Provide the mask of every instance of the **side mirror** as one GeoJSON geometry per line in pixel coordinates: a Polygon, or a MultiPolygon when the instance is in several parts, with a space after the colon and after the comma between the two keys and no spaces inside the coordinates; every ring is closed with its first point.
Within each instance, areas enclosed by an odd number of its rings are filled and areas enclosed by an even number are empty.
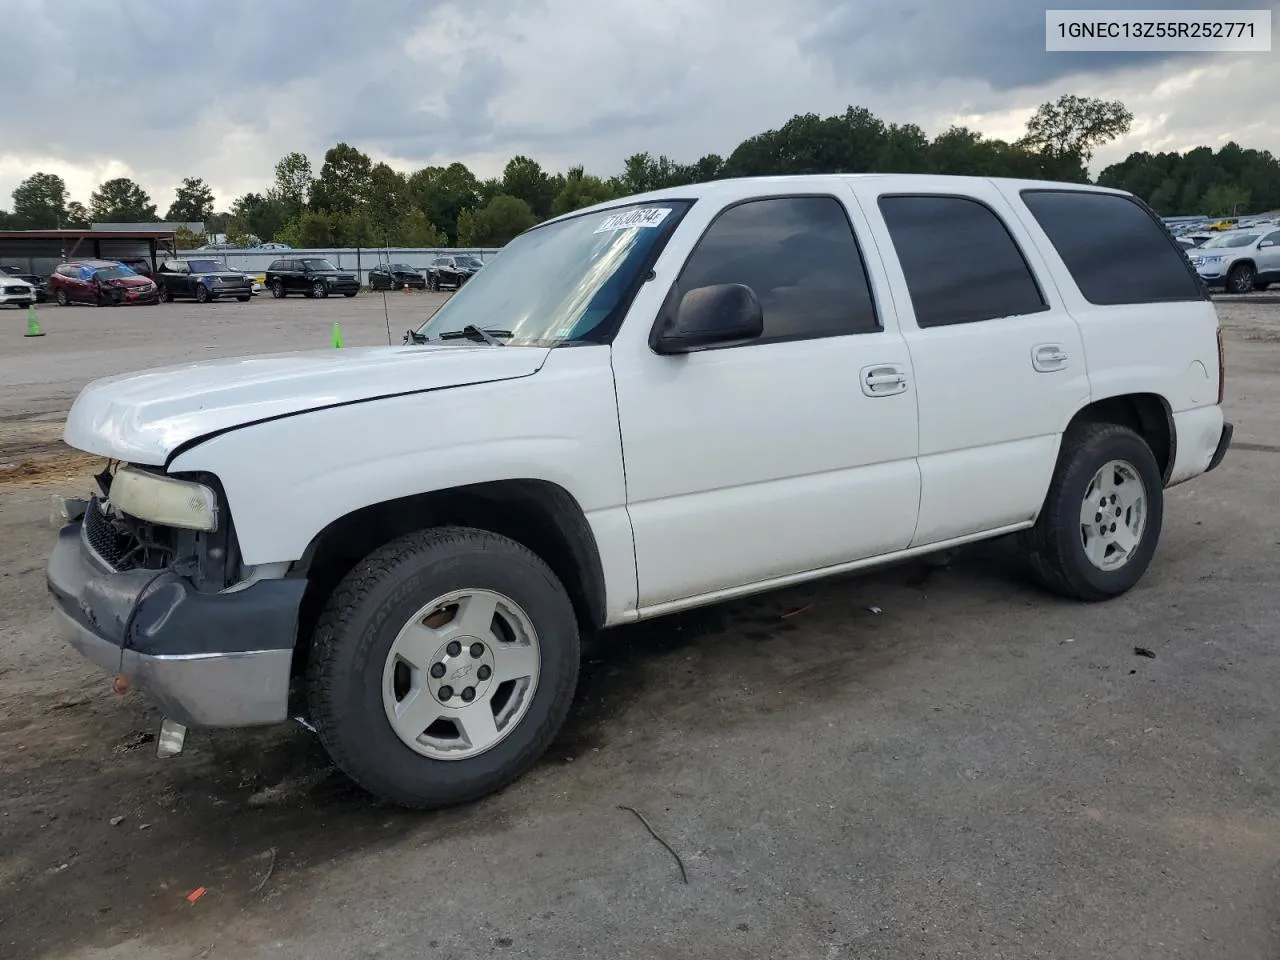
{"type": "Polygon", "coordinates": [[[753,290],[748,285],[731,283],[713,285],[691,289],[682,296],[674,317],[655,329],[650,345],[658,355],[674,355],[695,352],[708,347],[750,342],[763,334],[763,313],[761,305],[753,290]]]}

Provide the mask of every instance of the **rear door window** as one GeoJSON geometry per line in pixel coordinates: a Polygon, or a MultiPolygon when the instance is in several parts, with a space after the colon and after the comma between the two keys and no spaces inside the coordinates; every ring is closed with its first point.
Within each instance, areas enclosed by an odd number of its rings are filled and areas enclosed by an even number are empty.
{"type": "Polygon", "coordinates": [[[1207,296],[1188,261],[1161,222],[1145,207],[1128,196],[1075,190],[1023,190],[1021,198],[1051,242],[1085,299],[1096,306],[1203,300],[1207,296]]]}
{"type": "Polygon", "coordinates": [[[977,322],[1042,312],[1049,308],[1027,263],[1004,222],[986,204],[972,198],[941,195],[885,195],[878,202],[906,280],[918,326],[922,328],[977,322]]]}

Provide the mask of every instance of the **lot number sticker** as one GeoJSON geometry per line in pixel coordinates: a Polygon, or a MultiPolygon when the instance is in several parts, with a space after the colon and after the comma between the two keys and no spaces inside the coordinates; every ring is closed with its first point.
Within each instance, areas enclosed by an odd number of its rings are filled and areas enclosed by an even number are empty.
{"type": "Polygon", "coordinates": [[[633,227],[654,228],[660,225],[671,211],[667,208],[640,208],[622,213],[616,214],[606,218],[594,232],[599,233],[616,231],[633,227]]]}

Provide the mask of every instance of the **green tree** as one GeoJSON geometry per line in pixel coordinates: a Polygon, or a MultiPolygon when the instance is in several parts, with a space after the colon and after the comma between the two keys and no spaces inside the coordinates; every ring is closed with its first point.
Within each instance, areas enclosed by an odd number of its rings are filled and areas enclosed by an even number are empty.
{"type": "Polygon", "coordinates": [[[206,242],[206,235],[202,233],[198,234],[193,232],[184,225],[178,227],[175,232],[175,244],[178,250],[183,251],[193,250],[202,245],[206,242]]]}
{"type": "Polygon", "coordinates": [[[282,241],[299,248],[326,248],[334,245],[334,225],[327,211],[304,210],[295,218],[290,220],[281,231],[279,235],[282,241]]]}
{"type": "Polygon", "coordinates": [[[541,167],[537,162],[523,155],[518,155],[506,163],[503,174],[501,194],[518,198],[524,200],[537,218],[543,219],[549,215],[554,199],[559,191],[555,182],[541,167]]]}
{"type": "Polygon", "coordinates": [[[1198,207],[1210,216],[1234,216],[1249,212],[1250,198],[1249,192],[1236,184],[1216,184],[1208,188],[1198,207]]]}
{"type": "Polygon", "coordinates": [[[458,243],[463,246],[490,247],[503,246],[513,238],[536,224],[537,219],[527,203],[522,199],[501,194],[484,207],[475,211],[466,211],[470,216],[459,218],[459,230],[458,243]]]}
{"type": "Polygon", "coordinates": [[[413,202],[425,213],[430,221],[444,231],[450,243],[457,241],[459,218],[462,212],[476,207],[479,203],[479,184],[473,173],[462,163],[453,163],[446,167],[426,167],[415,172],[408,179],[413,202]]]}
{"type": "Polygon", "coordinates": [[[613,199],[615,195],[613,188],[601,178],[586,174],[582,166],[577,166],[570,169],[564,178],[564,185],[553,201],[551,213],[556,216],[613,199]]]}
{"type": "Polygon", "coordinates": [[[327,151],[319,176],[311,187],[310,206],[315,210],[326,210],[332,213],[350,214],[368,201],[372,184],[372,161],[365,153],[341,141],[327,151]]]}
{"type": "Polygon", "coordinates": [[[368,215],[376,244],[395,234],[405,215],[412,205],[407,177],[382,161],[371,168],[368,198],[368,215]]]}
{"type": "Polygon", "coordinates": [[[189,177],[184,179],[176,191],[175,199],[167,212],[166,219],[171,222],[203,222],[211,218],[214,212],[214,196],[212,190],[202,178],[193,178],[189,177]]]}
{"type": "Polygon", "coordinates": [[[131,179],[122,177],[106,181],[91,196],[89,205],[94,222],[134,222],[143,223],[156,221],[156,206],[145,191],[131,179]]]}
{"type": "Polygon", "coordinates": [[[274,240],[288,220],[285,204],[281,200],[273,188],[264,194],[248,193],[238,198],[232,203],[230,222],[226,233],[255,237],[262,241],[274,240]]]}
{"type": "Polygon", "coordinates": [[[70,201],[66,207],[66,218],[63,226],[70,228],[88,228],[90,224],[90,214],[84,205],[78,201],[70,201]]]}
{"type": "Polygon", "coordinates": [[[312,168],[309,160],[303,153],[291,152],[282,157],[275,165],[274,191],[284,210],[285,217],[296,217],[310,202],[313,179],[312,168]]]}
{"type": "Polygon", "coordinates": [[[1077,161],[1081,167],[1086,166],[1095,148],[1126,134],[1131,127],[1133,115],[1121,102],[1066,94],[1054,102],[1042,104],[1028,123],[1026,132],[1019,145],[1034,151],[1055,155],[1060,158],[1077,161]]]}
{"type": "Polygon", "coordinates": [[[399,221],[392,237],[395,244],[408,247],[446,247],[448,240],[443,231],[430,222],[425,213],[416,207],[409,207],[399,221]]]}
{"type": "Polygon", "coordinates": [[[54,174],[38,172],[23,180],[12,193],[13,205],[12,217],[24,229],[56,229],[66,226],[67,217],[66,208],[67,200],[65,183],[61,177],[54,174]]]}

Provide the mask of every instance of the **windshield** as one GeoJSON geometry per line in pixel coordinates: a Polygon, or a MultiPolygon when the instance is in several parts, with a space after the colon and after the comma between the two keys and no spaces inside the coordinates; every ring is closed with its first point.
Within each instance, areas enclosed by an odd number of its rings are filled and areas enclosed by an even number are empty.
{"type": "Polygon", "coordinates": [[[207,273],[220,272],[225,269],[219,261],[211,260],[192,260],[187,262],[189,263],[189,268],[192,273],[207,273]]]}
{"type": "Polygon", "coordinates": [[[1200,249],[1217,248],[1231,248],[1247,246],[1257,240],[1260,235],[1255,233],[1248,234],[1220,234],[1208,240],[1200,246],[1200,249]]]}
{"type": "Polygon", "coordinates": [[[309,258],[302,261],[305,266],[310,269],[316,271],[335,271],[337,268],[330,262],[326,259],[320,258],[309,258]]]}
{"type": "Polygon", "coordinates": [[[479,269],[482,265],[481,261],[476,258],[467,256],[463,256],[455,258],[455,262],[457,266],[475,269],[479,269]]]}
{"type": "Polygon", "coordinates": [[[594,341],[593,332],[616,311],[652,254],[657,253],[689,206],[688,201],[661,201],[612,208],[536,227],[512,240],[416,332],[430,340],[468,327],[511,332],[502,336],[509,345],[555,345],[562,342],[594,341]]]}
{"type": "Polygon", "coordinates": [[[116,265],[98,269],[94,272],[97,279],[102,280],[117,279],[136,276],[137,275],[134,271],[123,265],[116,265]]]}

